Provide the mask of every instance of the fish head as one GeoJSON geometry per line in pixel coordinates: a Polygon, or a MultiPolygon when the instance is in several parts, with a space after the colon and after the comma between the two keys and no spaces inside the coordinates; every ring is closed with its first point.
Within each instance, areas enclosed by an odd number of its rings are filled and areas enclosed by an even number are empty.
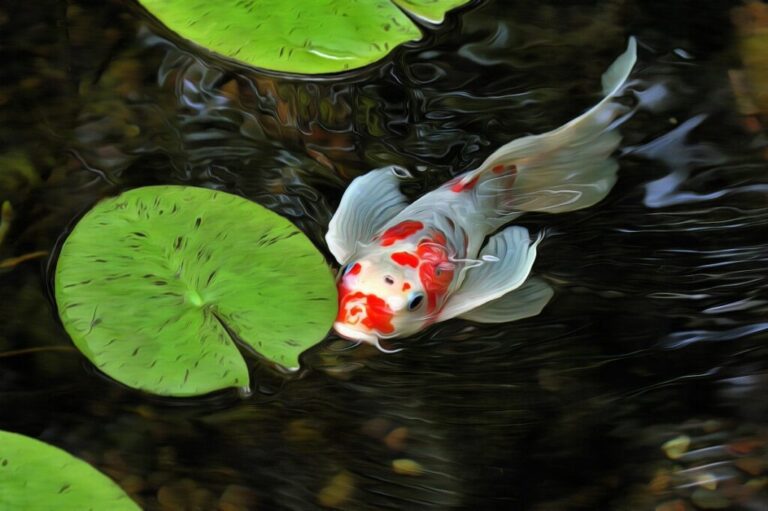
{"type": "Polygon", "coordinates": [[[339,310],[334,326],[335,331],[344,338],[376,344],[380,338],[401,337],[415,333],[424,327],[428,320],[426,293],[420,281],[418,272],[419,260],[407,260],[408,264],[400,264],[393,259],[393,252],[386,252],[355,259],[340,269],[338,280],[339,310]]]}

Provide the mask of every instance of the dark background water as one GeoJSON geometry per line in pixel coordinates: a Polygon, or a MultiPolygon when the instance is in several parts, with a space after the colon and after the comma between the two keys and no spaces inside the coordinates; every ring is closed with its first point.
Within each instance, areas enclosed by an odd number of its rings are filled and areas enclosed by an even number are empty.
{"type": "Polygon", "coordinates": [[[401,47],[381,63],[351,75],[312,79],[283,77],[238,67],[177,40],[129,1],[7,1],[1,5],[0,200],[11,200],[16,216],[0,249],[0,260],[41,252],[40,256],[0,269],[0,428],[40,438],[85,459],[117,480],[146,509],[449,509],[768,509],[766,443],[768,439],[768,271],[767,144],[759,113],[741,111],[729,72],[743,67],[739,46],[744,34],[732,21],[738,2],[617,0],[562,2],[482,1],[456,12],[421,42],[401,47]],[[98,374],[74,349],[58,321],[48,294],[50,265],[59,239],[80,214],[101,198],[137,186],[172,183],[211,187],[243,195],[292,219],[321,249],[328,221],[348,181],[372,168],[395,162],[416,171],[408,192],[415,196],[476,165],[501,144],[521,135],[553,129],[598,100],[600,75],[625,46],[629,34],[640,39],[639,63],[626,100],[638,110],[623,127],[620,180],[607,199],[587,210],[557,216],[527,215],[520,222],[533,231],[549,229],[534,270],[556,287],[555,298],[539,317],[491,327],[451,320],[397,344],[405,350],[389,356],[364,347],[353,349],[333,335],[303,356],[304,372],[286,380],[252,359],[254,394],[246,399],[227,392],[195,400],[163,400],[126,389],[98,374]],[[662,448],[666,441],[690,438],[689,453],[673,461],[662,448]],[[404,475],[402,459],[419,465],[404,475]]]}

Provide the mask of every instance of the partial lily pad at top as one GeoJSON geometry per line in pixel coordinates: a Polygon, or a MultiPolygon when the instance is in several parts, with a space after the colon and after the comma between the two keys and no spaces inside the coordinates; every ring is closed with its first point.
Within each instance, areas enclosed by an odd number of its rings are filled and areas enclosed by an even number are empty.
{"type": "Polygon", "coordinates": [[[441,23],[446,12],[456,7],[466,4],[469,0],[223,0],[215,2],[199,0],[139,0],[142,5],[169,28],[184,38],[227,57],[239,60],[249,65],[276,71],[309,74],[333,73],[362,67],[381,59],[400,44],[421,39],[422,33],[406,13],[433,23],[441,23]]]}
{"type": "Polygon", "coordinates": [[[14,433],[0,431],[0,510],[79,510],[140,511],[139,506],[130,499],[117,484],[85,462],[74,457],[62,450],[35,439],[14,433]]]}
{"type": "Polygon", "coordinates": [[[335,280],[322,255],[291,222],[255,203],[235,195],[202,188],[175,186],[153,186],[135,189],[99,203],[80,220],[62,246],[55,274],[55,296],[61,320],[78,349],[104,373],[131,387],[163,395],[179,396],[198,395],[228,387],[249,386],[248,369],[234,339],[286,368],[297,368],[299,354],[325,337],[337,312],[335,280]]]}

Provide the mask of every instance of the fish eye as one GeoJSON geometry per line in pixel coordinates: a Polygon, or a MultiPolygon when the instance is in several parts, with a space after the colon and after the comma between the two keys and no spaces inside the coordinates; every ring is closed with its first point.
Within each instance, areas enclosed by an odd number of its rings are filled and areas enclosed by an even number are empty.
{"type": "Polygon", "coordinates": [[[412,311],[418,308],[422,304],[424,296],[423,293],[415,293],[408,299],[408,310],[412,311]]]}
{"type": "Polygon", "coordinates": [[[388,275],[384,277],[384,281],[388,284],[390,285],[394,284],[394,279],[390,276],[388,275]]]}

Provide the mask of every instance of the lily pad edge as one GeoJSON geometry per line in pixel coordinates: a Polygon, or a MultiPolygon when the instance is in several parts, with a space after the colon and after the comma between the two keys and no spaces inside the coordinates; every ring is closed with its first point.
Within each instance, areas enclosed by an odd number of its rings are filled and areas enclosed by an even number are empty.
{"type": "Polygon", "coordinates": [[[450,13],[476,2],[476,0],[460,0],[457,4],[445,9],[439,20],[429,19],[405,8],[402,0],[387,0],[407,17],[415,29],[419,32],[419,36],[401,42],[377,58],[363,65],[330,71],[308,72],[302,72],[295,70],[282,70],[249,63],[234,56],[224,54],[184,36],[167,25],[139,0],[137,4],[137,8],[145,18],[157,24],[181,46],[196,50],[195,54],[207,53],[222,61],[226,64],[242,71],[251,71],[256,70],[264,75],[276,78],[296,78],[300,79],[310,77],[315,80],[330,81],[347,78],[359,74],[369,72],[393,56],[398,49],[409,44],[416,43],[424,39],[424,28],[430,28],[435,29],[444,23],[450,13]]]}

